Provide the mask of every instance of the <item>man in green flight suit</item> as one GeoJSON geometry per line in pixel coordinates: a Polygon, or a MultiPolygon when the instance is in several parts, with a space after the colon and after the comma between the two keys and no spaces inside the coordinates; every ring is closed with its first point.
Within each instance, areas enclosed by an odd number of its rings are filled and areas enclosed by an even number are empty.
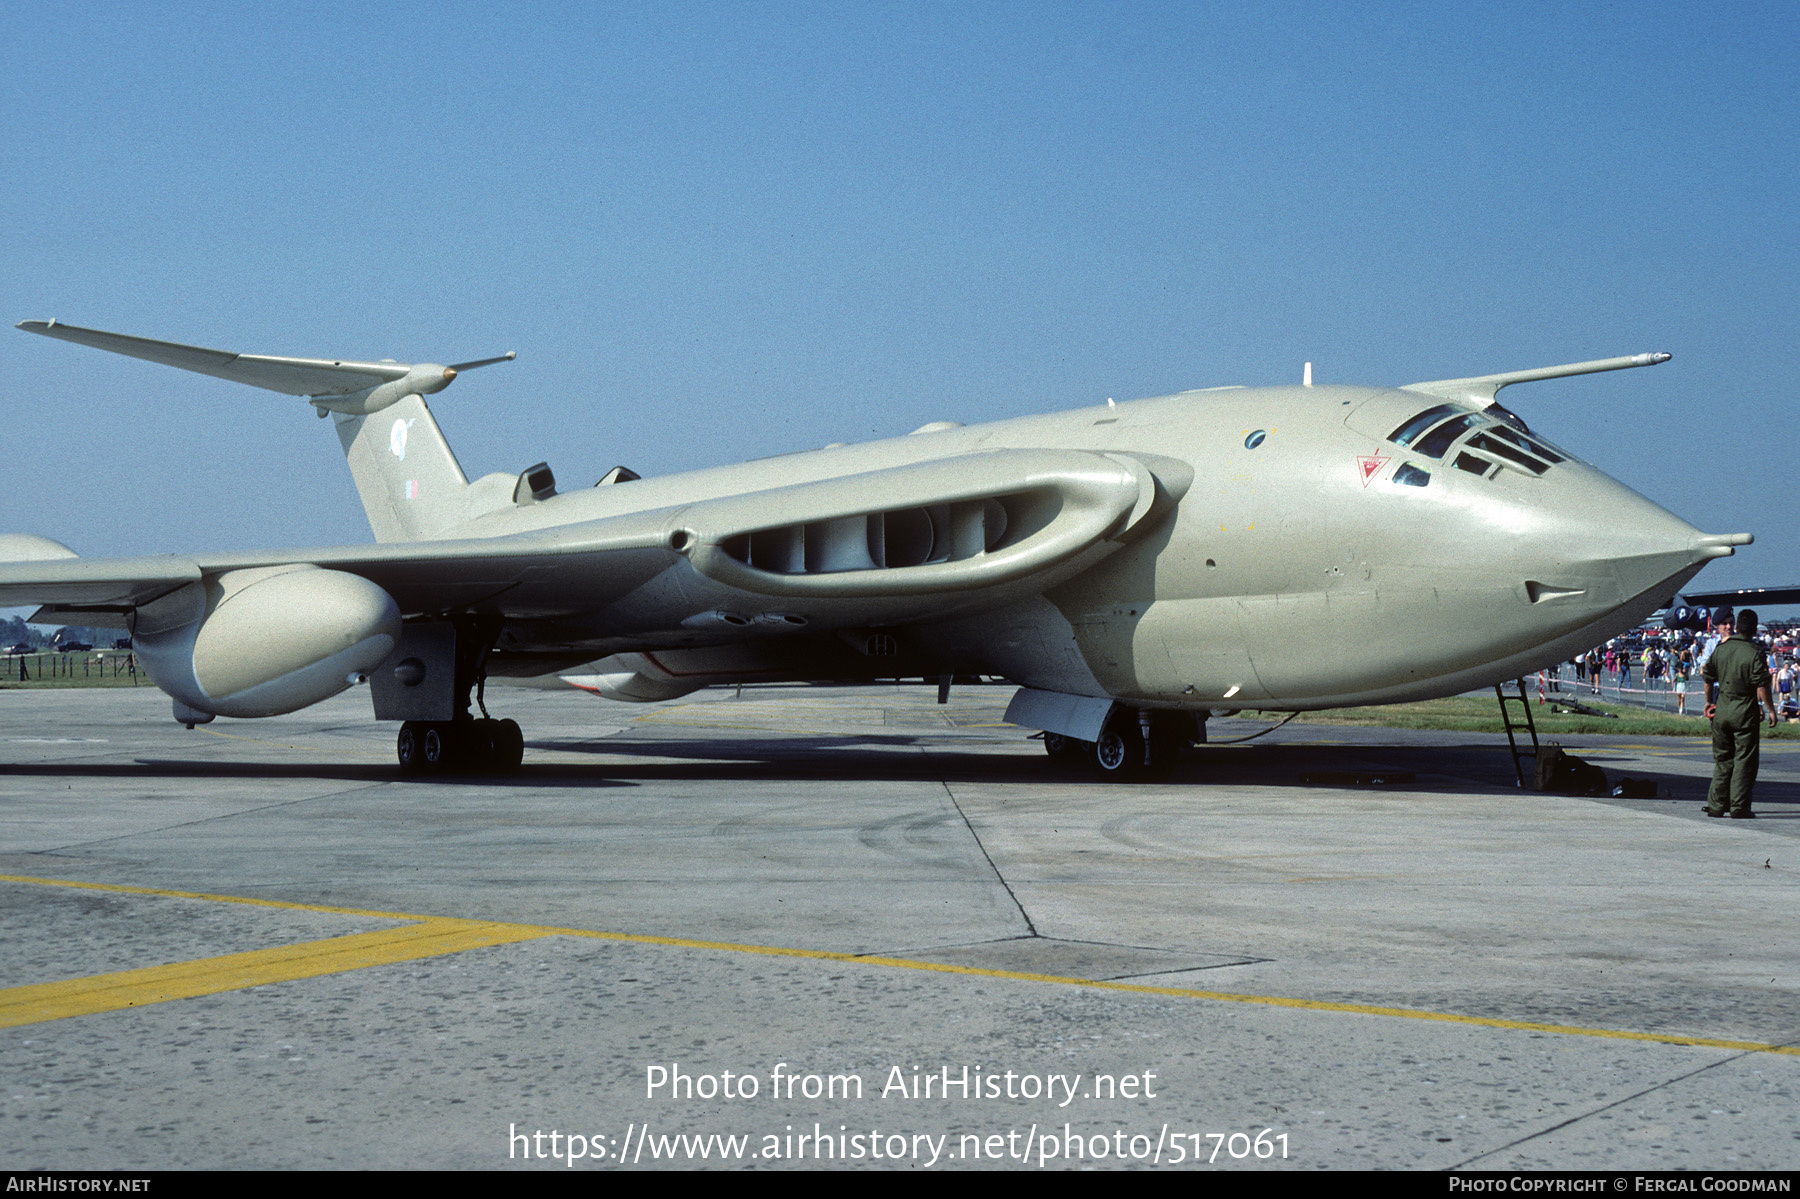
{"type": "Polygon", "coordinates": [[[1770,728],[1777,722],[1766,655],[1754,639],[1757,626],[1757,613],[1747,609],[1737,612],[1733,635],[1719,643],[1702,668],[1706,691],[1705,713],[1711,723],[1715,767],[1705,813],[1714,817],[1755,818],[1750,804],[1759,764],[1761,707],[1767,705],[1770,728]]]}

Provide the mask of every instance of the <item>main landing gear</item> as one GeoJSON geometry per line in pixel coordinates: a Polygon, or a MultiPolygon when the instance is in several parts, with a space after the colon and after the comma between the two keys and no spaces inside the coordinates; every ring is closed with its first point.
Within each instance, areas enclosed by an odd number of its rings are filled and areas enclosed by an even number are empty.
{"type": "Polygon", "coordinates": [[[494,773],[516,770],[522,762],[524,744],[521,728],[515,720],[482,718],[443,722],[409,721],[402,725],[397,738],[396,752],[402,770],[409,773],[445,773],[455,771],[494,773]]]}
{"type": "Polygon", "coordinates": [[[1115,705],[1094,743],[1047,731],[1043,739],[1047,753],[1058,766],[1070,769],[1085,769],[1109,781],[1151,781],[1165,777],[1173,768],[1183,747],[1197,740],[1204,740],[1204,728],[1191,713],[1177,711],[1137,710],[1115,705]]]}
{"type": "Polygon", "coordinates": [[[520,768],[525,744],[519,723],[511,719],[491,719],[484,702],[487,657],[501,630],[498,617],[467,615],[452,621],[456,630],[452,690],[454,719],[448,720],[408,720],[400,727],[395,750],[403,773],[502,773],[520,768]],[[471,693],[481,716],[477,717],[470,711],[471,693]]]}

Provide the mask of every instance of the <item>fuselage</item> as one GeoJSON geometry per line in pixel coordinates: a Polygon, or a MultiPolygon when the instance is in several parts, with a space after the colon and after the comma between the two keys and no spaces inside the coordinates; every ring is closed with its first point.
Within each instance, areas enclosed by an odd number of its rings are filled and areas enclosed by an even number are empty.
{"type": "MultiPolygon", "coordinates": [[[[1404,390],[1339,387],[1217,389],[924,433],[557,495],[542,503],[491,513],[459,527],[450,536],[494,536],[634,513],[672,512],[701,501],[1002,449],[1070,448],[1177,459],[1192,467],[1194,480],[1159,526],[1043,591],[897,629],[904,662],[845,659],[830,642],[645,631],[594,643],[630,657],[624,665],[691,685],[740,679],[979,670],[1042,690],[1115,698],[1146,707],[1288,709],[1411,700],[1488,685],[1560,660],[1644,618],[1732,541],[1706,535],[1629,488],[1529,432],[1501,409],[1484,411],[1404,390]]],[[[614,609],[595,625],[629,627],[629,612],[614,609]]],[[[788,601],[783,609],[806,618],[804,601],[788,601]]]]}

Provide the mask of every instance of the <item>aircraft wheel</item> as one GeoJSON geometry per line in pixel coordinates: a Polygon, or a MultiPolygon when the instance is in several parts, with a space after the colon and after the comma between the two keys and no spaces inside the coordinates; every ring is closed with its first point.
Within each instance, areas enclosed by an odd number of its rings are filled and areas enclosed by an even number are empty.
{"type": "Polygon", "coordinates": [[[423,730],[418,722],[408,721],[402,724],[397,737],[396,748],[397,757],[402,771],[406,773],[418,773],[426,767],[423,758],[423,730]]]}
{"type": "Polygon", "coordinates": [[[1058,765],[1067,765],[1084,760],[1091,744],[1061,734],[1045,731],[1043,741],[1048,756],[1058,765]]]}
{"type": "Polygon", "coordinates": [[[420,740],[420,759],[424,770],[433,773],[441,773],[449,768],[455,756],[455,744],[452,724],[440,722],[428,722],[423,725],[424,730],[420,740]]]}
{"type": "Polygon", "coordinates": [[[495,768],[496,756],[497,729],[498,722],[487,717],[463,723],[458,729],[461,735],[461,747],[469,768],[477,772],[488,772],[495,768]]]}
{"type": "Polygon", "coordinates": [[[1090,758],[1093,768],[1101,777],[1110,781],[1129,781],[1141,777],[1144,772],[1144,746],[1136,721],[1135,713],[1122,711],[1107,721],[1097,741],[1093,743],[1090,758]]]}
{"type": "Polygon", "coordinates": [[[496,722],[492,741],[493,747],[492,763],[496,769],[503,771],[517,770],[521,764],[524,747],[522,729],[515,720],[508,718],[496,722]]]}

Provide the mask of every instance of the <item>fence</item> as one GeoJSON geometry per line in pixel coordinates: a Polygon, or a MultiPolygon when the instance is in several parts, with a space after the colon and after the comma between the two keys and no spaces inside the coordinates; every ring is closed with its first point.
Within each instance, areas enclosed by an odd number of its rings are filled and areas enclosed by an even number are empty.
{"type": "MultiPolygon", "coordinates": [[[[1597,686],[1593,674],[1577,680],[1572,666],[1564,664],[1559,671],[1547,674],[1544,687],[1547,697],[1553,703],[1559,694],[1578,701],[1598,699],[1673,713],[1680,711],[1674,680],[1666,674],[1655,680],[1645,680],[1640,669],[1636,667],[1630,672],[1630,683],[1626,685],[1624,672],[1601,670],[1597,686]]],[[[1704,710],[1704,686],[1697,674],[1687,682],[1686,714],[1699,716],[1704,710]]]]}
{"type": "Polygon", "coordinates": [[[48,652],[10,655],[0,658],[0,681],[26,682],[63,680],[129,677],[134,686],[138,685],[139,674],[133,653],[94,653],[83,651],[71,653],[48,652]]]}

